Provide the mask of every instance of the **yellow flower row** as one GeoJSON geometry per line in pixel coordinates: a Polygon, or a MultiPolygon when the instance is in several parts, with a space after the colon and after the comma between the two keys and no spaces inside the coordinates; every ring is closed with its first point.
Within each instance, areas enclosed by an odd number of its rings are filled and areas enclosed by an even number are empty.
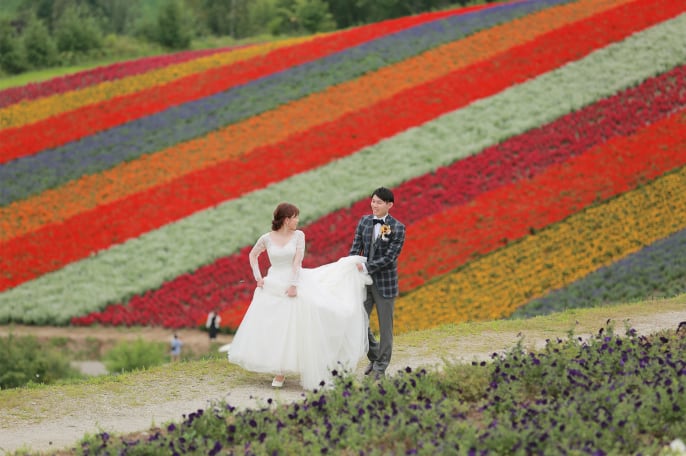
{"type": "Polygon", "coordinates": [[[395,324],[398,332],[430,328],[443,324],[498,319],[511,315],[517,307],[553,289],[564,287],[601,267],[612,263],[686,227],[686,167],[632,191],[624,194],[609,202],[589,209],[487,256],[469,263],[463,268],[398,299],[396,303],[395,324]]]}
{"type": "Polygon", "coordinates": [[[363,109],[403,91],[504,52],[516,43],[524,43],[576,20],[591,16],[631,0],[582,0],[577,2],[541,12],[489,29],[362,77],[336,86],[222,129],[200,138],[124,163],[104,172],[87,176],[0,209],[0,241],[9,239],[37,230],[43,225],[61,221],[104,204],[108,204],[154,186],[163,185],[185,174],[201,170],[221,161],[242,155],[257,147],[277,143],[292,135],[309,130],[317,125],[333,122],[347,114],[363,109]]]}
{"type": "Polygon", "coordinates": [[[105,82],[78,90],[41,98],[12,105],[0,110],[0,129],[16,127],[33,123],[61,113],[78,109],[85,106],[99,103],[106,100],[127,95],[156,86],[161,85],[198,73],[231,64],[254,57],[266,54],[274,50],[302,42],[313,38],[295,38],[277,42],[261,44],[238,49],[227,52],[223,52],[154,70],[142,74],[105,82]]]}

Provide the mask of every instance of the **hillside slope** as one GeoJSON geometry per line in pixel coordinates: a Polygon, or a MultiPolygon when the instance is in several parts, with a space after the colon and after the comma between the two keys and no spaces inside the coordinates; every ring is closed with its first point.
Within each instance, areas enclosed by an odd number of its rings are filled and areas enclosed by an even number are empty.
{"type": "Polygon", "coordinates": [[[48,81],[0,105],[0,322],[36,325],[147,325],[191,329],[202,323],[210,309],[220,309],[226,326],[238,325],[254,290],[246,257],[251,244],[268,228],[272,210],[282,199],[298,204],[308,243],[306,266],[317,266],[347,254],[356,220],[368,211],[369,192],[380,185],[392,187],[397,197],[393,215],[407,224],[408,236],[400,260],[401,291],[396,326],[399,333],[462,321],[506,318],[514,314],[539,315],[567,309],[680,294],[686,291],[686,48],[686,6],[682,0],[527,0],[411,16],[333,33],[219,51],[173,62],[158,58],[143,62],[131,73],[107,67],[62,82],[48,81]]]}

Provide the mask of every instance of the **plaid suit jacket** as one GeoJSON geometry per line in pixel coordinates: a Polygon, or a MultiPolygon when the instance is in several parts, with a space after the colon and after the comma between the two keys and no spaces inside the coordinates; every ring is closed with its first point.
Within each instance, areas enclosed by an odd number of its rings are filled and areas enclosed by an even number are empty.
{"type": "Polygon", "coordinates": [[[373,247],[373,215],[365,215],[360,219],[356,228],[349,255],[361,255],[368,258],[367,269],[381,295],[388,299],[399,295],[397,260],[405,240],[405,225],[388,214],[385,219],[392,232],[387,235],[385,240],[380,237],[376,239],[373,247]]]}

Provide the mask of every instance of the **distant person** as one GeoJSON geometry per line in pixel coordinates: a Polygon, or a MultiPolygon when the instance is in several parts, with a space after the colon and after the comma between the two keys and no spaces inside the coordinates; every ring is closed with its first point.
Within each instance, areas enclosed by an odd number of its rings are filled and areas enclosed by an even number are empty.
{"type": "Polygon", "coordinates": [[[171,341],[171,361],[176,362],[180,360],[181,350],[183,343],[175,332],[171,341]]]}
{"type": "Polygon", "coordinates": [[[219,314],[215,311],[211,311],[208,315],[206,323],[206,327],[208,331],[210,343],[216,340],[220,328],[221,318],[219,314]]]}

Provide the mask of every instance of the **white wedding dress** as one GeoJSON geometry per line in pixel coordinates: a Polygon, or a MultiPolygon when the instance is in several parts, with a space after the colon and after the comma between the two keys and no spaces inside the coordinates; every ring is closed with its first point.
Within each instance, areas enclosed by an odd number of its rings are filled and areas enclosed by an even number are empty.
{"type": "Polygon", "coordinates": [[[339,261],[314,268],[301,268],[300,263],[304,254],[304,233],[298,229],[286,245],[280,246],[273,242],[269,233],[260,237],[252,251],[267,251],[270,265],[262,288],[257,287],[250,305],[228,349],[228,360],[250,371],[274,374],[299,374],[301,387],[312,390],[321,387],[320,382],[330,382],[332,370],[353,371],[361,359],[366,356],[368,345],[367,329],[368,318],[363,306],[366,285],[371,283],[371,277],[357,270],[356,264],[367,259],[360,256],[343,257],[339,261]],[[297,296],[292,298],[286,295],[287,287],[297,281],[297,296]]]}

